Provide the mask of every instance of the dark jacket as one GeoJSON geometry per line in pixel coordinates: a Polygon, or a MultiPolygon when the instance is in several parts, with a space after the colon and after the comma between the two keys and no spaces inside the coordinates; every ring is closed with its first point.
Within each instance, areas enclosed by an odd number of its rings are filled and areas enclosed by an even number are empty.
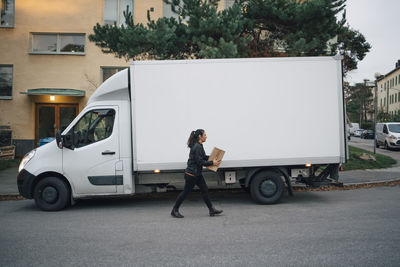
{"type": "Polygon", "coordinates": [[[197,142],[190,148],[189,158],[187,163],[187,167],[185,171],[185,172],[198,176],[202,174],[203,165],[204,166],[212,166],[213,162],[212,161],[208,161],[208,157],[205,152],[202,144],[201,144],[197,142]]]}

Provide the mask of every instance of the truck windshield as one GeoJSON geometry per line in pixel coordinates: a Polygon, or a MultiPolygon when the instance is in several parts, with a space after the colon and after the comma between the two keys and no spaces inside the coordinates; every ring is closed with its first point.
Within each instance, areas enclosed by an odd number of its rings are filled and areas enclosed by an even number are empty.
{"type": "Polygon", "coordinates": [[[400,124],[389,124],[389,131],[392,132],[396,133],[400,133],[400,124]]]}

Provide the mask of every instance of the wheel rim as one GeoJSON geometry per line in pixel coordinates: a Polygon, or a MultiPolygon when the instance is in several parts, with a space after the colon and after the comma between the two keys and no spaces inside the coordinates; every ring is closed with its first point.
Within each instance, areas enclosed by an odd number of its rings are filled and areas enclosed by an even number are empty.
{"type": "Polygon", "coordinates": [[[46,202],[52,204],[56,202],[58,198],[58,192],[55,188],[51,186],[48,186],[44,188],[42,192],[42,199],[46,202]]]}
{"type": "Polygon", "coordinates": [[[263,195],[266,197],[270,197],[274,195],[277,190],[277,186],[272,180],[268,179],[266,180],[265,180],[260,184],[260,188],[259,188],[262,195],[263,195]]]}

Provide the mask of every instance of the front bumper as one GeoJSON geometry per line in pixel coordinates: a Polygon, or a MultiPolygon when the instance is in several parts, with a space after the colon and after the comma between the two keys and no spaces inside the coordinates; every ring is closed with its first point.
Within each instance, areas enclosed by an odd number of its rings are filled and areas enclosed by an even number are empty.
{"type": "Polygon", "coordinates": [[[390,148],[400,148],[400,140],[397,141],[389,139],[388,141],[390,142],[388,144],[390,148]]]}
{"type": "Polygon", "coordinates": [[[36,177],[24,169],[18,174],[17,178],[17,182],[18,188],[20,195],[26,198],[31,199],[33,198],[32,189],[31,191],[33,183],[36,177]]]}

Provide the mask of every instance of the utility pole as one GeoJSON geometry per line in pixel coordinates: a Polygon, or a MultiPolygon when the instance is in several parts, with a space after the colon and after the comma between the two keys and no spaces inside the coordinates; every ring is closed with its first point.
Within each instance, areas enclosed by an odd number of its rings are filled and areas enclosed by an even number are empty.
{"type": "Polygon", "coordinates": [[[377,110],[377,98],[378,88],[377,81],[381,74],[377,73],[375,73],[375,79],[374,83],[375,87],[374,102],[374,154],[376,154],[376,147],[377,143],[376,136],[376,128],[377,110]]]}

